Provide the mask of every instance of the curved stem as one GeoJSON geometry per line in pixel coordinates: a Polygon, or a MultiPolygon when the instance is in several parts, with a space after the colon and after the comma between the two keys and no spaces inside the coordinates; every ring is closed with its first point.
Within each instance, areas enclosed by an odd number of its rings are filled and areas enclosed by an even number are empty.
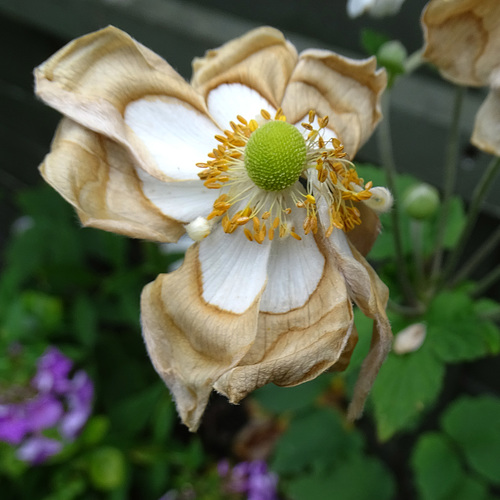
{"type": "Polygon", "coordinates": [[[467,278],[484,259],[489,254],[492,252],[500,241],[500,227],[498,227],[496,231],[489,237],[460,269],[449,282],[449,286],[454,286],[461,281],[467,278]]]}
{"type": "Polygon", "coordinates": [[[496,282],[500,279],[500,265],[498,265],[481,280],[477,283],[475,287],[470,293],[475,297],[479,296],[496,282]]]}
{"type": "Polygon", "coordinates": [[[474,190],[468,212],[466,224],[461,233],[459,240],[448,261],[444,273],[444,277],[447,278],[452,274],[456,267],[463,252],[464,248],[476,222],[481,206],[492,182],[496,176],[500,168],[500,157],[494,157],[474,190]]]}
{"type": "MultiPolygon", "coordinates": [[[[395,180],[397,173],[396,165],[394,160],[392,142],[390,120],[390,92],[386,91],[381,100],[383,119],[380,124],[377,135],[379,150],[383,167],[385,171],[387,187],[392,193],[396,200],[398,199],[395,180]]],[[[403,293],[407,302],[413,305],[417,302],[409,278],[404,257],[401,233],[401,226],[398,208],[396,204],[391,212],[392,224],[392,231],[394,243],[396,263],[399,279],[403,293]]]]}
{"type": "Polygon", "coordinates": [[[421,291],[424,283],[424,262],[423,239],[423,226],[421,221],[413,219],[410,222],[410,230],[412,242],[412,247],[414,259],[415,275],[415,280],[417,291],[421,291]]]}
{"type": "Polygon", "coordinates": [[[438,221],[434,252],[434,257],[431,270],[431,280],[436,281],[441,270],[444,247],[444,236],[447,225],[449,215],[451,199],[455,188],[458,157],[458,153],[461,109],[465,93],[465,88],[459,85],[456,89],[454,102],[452,120],[450,128],[444,168],[445,172],[442,205],[438,221]]]}

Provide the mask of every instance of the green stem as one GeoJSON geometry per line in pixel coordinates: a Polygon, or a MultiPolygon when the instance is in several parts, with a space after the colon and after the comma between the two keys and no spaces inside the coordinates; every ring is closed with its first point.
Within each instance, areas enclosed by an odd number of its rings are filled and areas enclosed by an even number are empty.
{"type": "Polygon", "coordinates": [[[486,275],[483,279],[478,282],[475,287],[472,291],[471,294],[475,297],[482,295],[484,291],[491,287],[496,281],[500,279],[500,265],[497,265],[493,270],[486,275]]]}
{"type": "Polygon", "coordinates": [[[451,255],[447,263],[444,274],[445,279],[449,278],[456,268],[464,249],[468,239],[473,229],[478,216],[483,201],[490,187],[500,168],[500,157],[493,158],[476,187],[473,193],[467,216],[467,221],[462,231],[458,242],[451,255]]]}
{"type": "Polygon", "coordinates": [[[453,287],[454,286],[461,281],[467,278],[474,270],[496,247],[500,240],[500,227],[498,227],[496,231],[482,244],[470,258],[460,269],[449,282],[449,286],[453,287]]]}
{"type": "MultiPolygon", "coordinates": [[[[390,92],[386,91],[381,100],[383,119],[380,124],[377,135],[379,150],[383,167],[385,171],[387,187],[396,199],[398,199],[395,182],[397,173],[396,165],[394,160],[392,143],[390,119],[390,92]]],[[[401,230],[401,225],[398,207],[397,204],[391,211],[392,225],[392,231],[394,243],[396,263],[399,279],[404,296],[408,303],[415,305],[417,301],[409,279],[408,273],[404,257],[401,230]]]]}
{"type": "Polygon", "coordinates": [[[420,67],[423,63],[424,62],[422,58],[423,49],[419,49],[414,52],[408,56],[404,65],[406,73],[405,74],[407,75],[413,72],[420,67]]]}
{"type": "Polygon", "coordinates": [[[412,219],[410,223],[410,231],[411,235],[415,267],[415,282],[417,286],[417,290],[422,290],[423,281],[424,275],[424,270],[423,239],[423,223],[419,220],[412,219]]]}
{"type": "Polygon", "coordinates": [[[455,188],[458,160],[458,156],[460,132],[460,120],[465,91],[465,87],[457,86],[455,95],[452,118],[449,135],[444,167],[445,174],[444,179],[442,206],[438,220],[434,252],[434,257],[431,270],[431,280],[436,281],[441,270],[444,247],[444,238],[449,216],[451,200],[455,188]]]}

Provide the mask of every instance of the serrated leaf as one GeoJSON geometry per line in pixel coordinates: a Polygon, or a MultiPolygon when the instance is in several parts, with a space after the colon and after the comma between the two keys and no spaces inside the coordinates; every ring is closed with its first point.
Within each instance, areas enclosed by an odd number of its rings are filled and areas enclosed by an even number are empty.
{"type": "Polygon", "coordinates": [[[389,500],[393,498],[395,488],[392,476],[378,460],[370,457],[357,456],[340,463],[327,474],[314,474],[302,476],[290,483],[287,492],[292,500],[323,500],[333,498],[344,500],[389,500]]]}
{"type": "Polygon", "coordinates": [[[500,484],[500,467],[499,463],[500,451],[500,399],[485,396],[476,398],[466,397],[462,398],[449,407],[442,419],[442,426],[446,433],[455,440],[462,450],[469,466],[491,482],[495,484],[500,484]]]}
{"type": "Polygon", "coordinates": [[[497,352],[500,347],[500,336],[497,328],[492,324],[478,317],[475,311],[474,303],[466,292],[461,290],[456,290],[442,293],[435,297],[426,316],[428,327],[427,343],[436,355],[445,362],[459,362],[473,360],[497,352]]]}
{"type": "Polygon", "coordinates": [[[461,479],[462,472],[459,458],[456,455],[453,448],[445,436],[439,433],[427,433],[420,438],[413,453],[411,461],[415,476],[416,484],[422,500],[445,500],[457,487],[461,479]]]}
{"type": "Polygon", "coordinates": [[[401,355],[390,354],[387,360],[380,371],[374,385],[371,398],[373,403],[376,420],[378,437],[383,441],[387,440],[397,432],[414,423],[416,419],[432,405],[438,396],[442,386],[445,369],[443,364],[424,344],[421,349],[412,353],[401,355]]]}
{"type": "Polygon", "coordinates": [[[353,431],[349,432],[343,428],[343,421],[337,413],[328,409],[320,409],[297,417],[291,422],[290,426],[278,442],[273,459],[272,468],[276,473],[289,475],[308,470],[323,470],[329,467],[338,458],[357,451],[361,446],[361,441],[359,435],[353,431]]]}

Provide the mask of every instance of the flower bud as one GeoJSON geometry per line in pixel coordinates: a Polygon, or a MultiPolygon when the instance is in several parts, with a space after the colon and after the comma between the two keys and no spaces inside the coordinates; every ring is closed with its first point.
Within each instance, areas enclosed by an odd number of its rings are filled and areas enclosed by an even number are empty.
{"type": "Polygon", "coordinates": [[[404,194],[402,200],[404,209],[410,217],[421,220],[427,219],[433,216],[438,210],[440,203],[439,194],[437,189],[429,184],[422,183],[408,189],[404,194]]]}
{"type": "Polygon", "coordinates": [[[395,337],[393,344],[393,351],[397,354],[404,354],[416,351],[422,346],[426,336],[426,325],[423,323],[415,323],[400,331],[395,337]]]}
{"type": "Polygon", "coordinates": [[[192,240],[196,241],[200,241],[210,234],[212,227],[212,223],[205,218],[200,216],[190,222],[186,227],[186,231],[188,235],[192,240]]]}
{"type": "Polygon", "coordinates": [[[380,47],[377,53],[377,59],[380,65],[385,67],[392,76],[396,76],[405,72],[405,62],[407,58],[407,53],[406,49],[400,41],[396,40],[392,40],[385,43],[380,47]]]}

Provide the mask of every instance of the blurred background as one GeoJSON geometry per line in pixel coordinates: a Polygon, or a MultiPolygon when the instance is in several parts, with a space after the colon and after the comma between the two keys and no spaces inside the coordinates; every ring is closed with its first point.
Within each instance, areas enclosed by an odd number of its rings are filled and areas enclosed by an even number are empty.
{"type": "MultiPolygon", "coordinates": [[[[303,500],[328,499],[499,499],[500,455],[470,459],[471,450],[458,437],[471,425],[498,431],[498,400],[480,400],[481,410],[467,400],[452,408],[459,395],[498,395],[500,376],[493,320],[484,346],[455,357],[453,366],[420,365],[436,378],[435,386],[415,401],[409,414],[385,430],[368,417],[356,428],[349,427],[337,409],[345,407],[366,342],[344,377],[326,375],[295,389],[264,388],[237,408],[214,396],[198,435],[192,436],[180,426],[168,393],[150,365],[140,336],[139,297],[142,287],[183,257],[177,250],[79,227],[75,214],[51,189],[43,185],[37,168],[48,150],[60,115],[34,98],[32,70],[72,39],[112,23],[166,59],[181,75],[190,80],[192,59],[259,25],[271,25],[283,31],[299,50],[323,47],[357,59],[369,56],[360,40],[367,29],[401,41],[410,54],[423,45],[419,19],[425,0],[407,0],[397,16],[377,20],[366,15],[354,20],[347,17],[345,0],[256,0],[245,2],[211,0],[0,0],[0,144],[2,155],[0,174],[0,346],[5,353],[0,366],[0,390],[25,387],[42,371],[47,349],[55,345],[73,364],[66,377],[74,386],[76,374],[82,372],[92,380],[93,406],[80,433],[60,453],[34,464],[19,459],[12,444],[0,443],[0,488],[2,498],[71,499],[200,499],[251,498],[246,480],[255,478],[265,492],[252,500],[279,498],[303,500]]],[[[453,102],[453,87],[427,66],[394,85],[392,93],[392,126],[395,157],[401,174],[401,187],[421,179],[441,188],[444,151],[453,102]]],[[[470,88],[464,101],[457,192],[466,202],[489,158],[469,144],[474,116],[487,91],[470,88]]],[[[498,178],[474,231],[473,241],[482,240],[498,226],[500,203],[498,178]]],[[[373,165],[381,163],[376,141],[373,137],[356,157],[374,178],[381,175],[373,165]]],[[[476,271],[482,275],[499,262],[498,249],[476,271]]],[[[75,408],[72,391],[64,394],[64,412],[75,408]]],[[[470,306],[448,297],[456,307],[456,318],[470,306]]],[[[372,324],[360,316],[358,330],[369,332],[372,324]]],[[[384,262],[392,259],[385,247],[374,254],[384,262]]],[[[489,301],[499,300],[499,286],[488,289],[489,301]]],[[[6,408],[6,396],[0,402],[0,424],[6,408]]]]}

